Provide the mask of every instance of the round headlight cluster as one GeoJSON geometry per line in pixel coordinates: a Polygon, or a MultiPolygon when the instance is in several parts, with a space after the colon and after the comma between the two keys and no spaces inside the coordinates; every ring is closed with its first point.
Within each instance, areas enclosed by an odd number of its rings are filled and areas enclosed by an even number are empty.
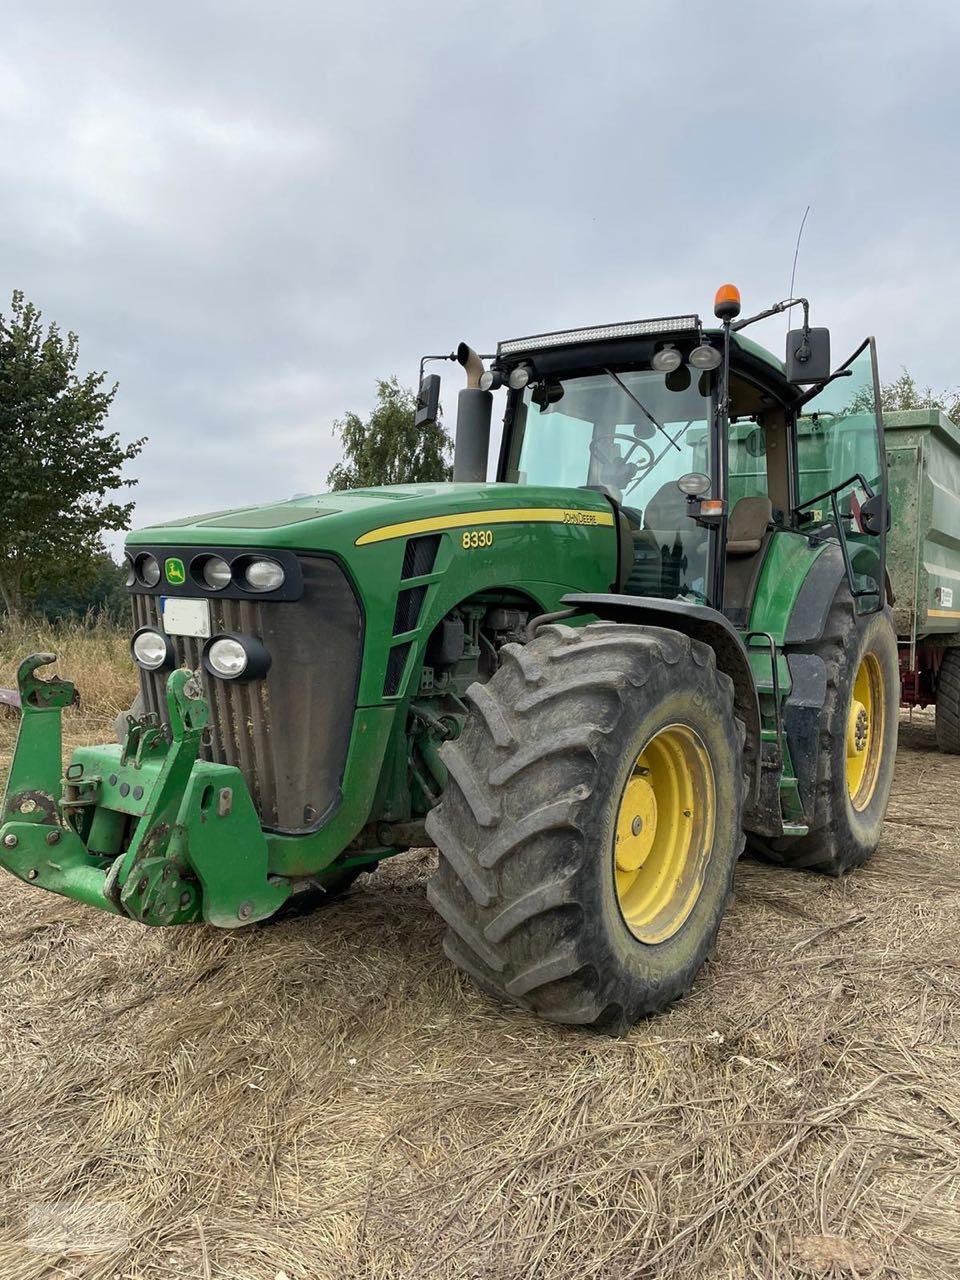
{"type": "Polygon", "coordinates": [[[206,555],[195,560],[191,568],[194,579],[202,586],[212,591],[222,591],[232,582],[246,590],[258,593],[274,592],[284,585],[286,574],[281,564],[271,559],[244,557],[234,561],[232,566],[220,555],[206,555]]]}
{"type": "Polygon", "coordinates": [[[167,636],[153,628],[145,627],[136,632],[131,641],[131,650],[136,663],[146,670],[153,671],[172,665],[174,658],[173,648],[167,636]]]}

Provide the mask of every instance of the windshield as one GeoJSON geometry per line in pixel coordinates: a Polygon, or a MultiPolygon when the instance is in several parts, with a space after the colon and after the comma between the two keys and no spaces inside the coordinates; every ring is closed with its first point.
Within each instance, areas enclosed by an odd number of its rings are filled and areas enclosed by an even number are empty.
{"type": "Polygon", "coordinates": [[[655,371],[608,372],[527,387],[516,408],[508,479],[520,483],[569,487],[606,486],[634,524],[634,570],[625,588],[630,593],[672,598],[681,594],[706,595],[708,535],[688,514],[686,496],[677,488],[678,477],[693,471],[710,473],[711,377],[684,366],[668,375],[655,371]]]}

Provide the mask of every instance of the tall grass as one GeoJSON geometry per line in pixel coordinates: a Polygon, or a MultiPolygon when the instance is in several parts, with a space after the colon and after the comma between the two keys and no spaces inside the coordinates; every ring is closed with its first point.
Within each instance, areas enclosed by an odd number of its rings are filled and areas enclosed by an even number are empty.
{"type": "MultiPolygon", "coordinates": [[[[15,688],[17,668],[24,658],[32,653],[47,652],[57,655],[57,664],[47,670],[75,682],[80,695],[80,706],[66,710],[64,722],[65,736],[68,741],[91,741],[111,736],[115,717],[131,705],[137,686],[136,672],[129,650],[130,629],[118,627],[116,623],[101,615],[90,614],[80,619],[52,623],[38,619],[4,620],[0,623],[0,686],[15,688]]],[[[11,748],[19,717],[14,712],[0,712],[0,752],[11,748]]]]}

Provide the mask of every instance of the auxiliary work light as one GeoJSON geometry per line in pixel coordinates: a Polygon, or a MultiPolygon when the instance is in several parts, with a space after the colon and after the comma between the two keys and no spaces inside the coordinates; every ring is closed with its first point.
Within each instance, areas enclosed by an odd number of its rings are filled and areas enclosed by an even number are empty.
{"type": "Polygon", "coordinates": [[[257,637],[229,633],[213,637],[205,644],[202,656],[203,665],[209,673],[221,679],[243,681],[264,677],[269,669],[271,661],[270,654],[257,637]]]}
{"type": "Polygon", "coordinates": [[[715,347],[705,342],[692,350],[689,357],[691,365],[700,370],[711,370],[716,368],[720,365],[722,358],[721,352],[715,347]]]}
{"type": "Polygon", "coordinates": [[[672,344],[666,344],[655,353],[651,360],[651,365],[654,370],[665,373],[670,373],[677,369],[682,362],[682,356],[678,349],[672,344]]]}
{"type": "Polygon", "coordinates": [[[153,628],[145,627],[136,632],[131,641],[131,652],[138,665],[147,671],[155,671],[174,665],[175,655],[171,641],[167,636],[153,628]]]}

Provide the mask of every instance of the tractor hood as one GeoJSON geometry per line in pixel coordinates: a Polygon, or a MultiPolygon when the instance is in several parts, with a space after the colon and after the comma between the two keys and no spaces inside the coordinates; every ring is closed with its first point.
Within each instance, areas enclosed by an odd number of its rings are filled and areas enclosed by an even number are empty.
{"type": "Polygon", "coordinates": [[[564,524],[613,526],[610,502],[601,494],[591,490],[508,484],[438,483],[389,486],[296,497],[283,502],[187,517],[141,529],[128,535],[127,546],[203,546],[274,547],[305,551],[362,546],[422,532],[434,532],[473,523],[550,522],[564,524]]]}

